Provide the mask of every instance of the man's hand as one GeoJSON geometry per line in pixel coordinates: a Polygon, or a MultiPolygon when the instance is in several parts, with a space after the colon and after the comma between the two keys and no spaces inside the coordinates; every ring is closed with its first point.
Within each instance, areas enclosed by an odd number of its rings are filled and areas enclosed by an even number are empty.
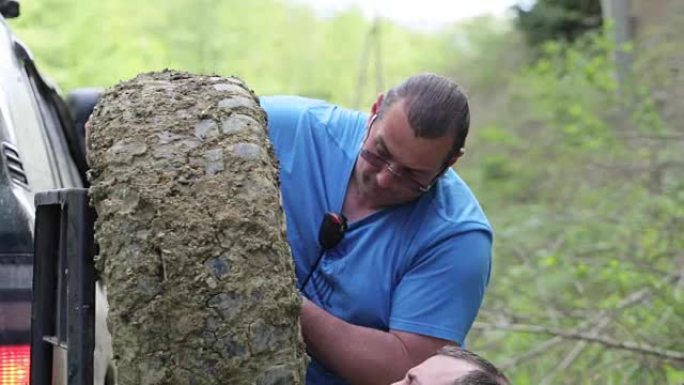
{"type": "Polygon", "coordinates": [[[353,385],[367,385],[388,384],[401,379],[410,368],[421,362],[442,346],[447,345],[449,341],[432,337],[392,330],[387,332],[348,323],[330,314],[303,297],[303,301],[300,320],[304,339],[310,354],[332,371],[353,385]]]}

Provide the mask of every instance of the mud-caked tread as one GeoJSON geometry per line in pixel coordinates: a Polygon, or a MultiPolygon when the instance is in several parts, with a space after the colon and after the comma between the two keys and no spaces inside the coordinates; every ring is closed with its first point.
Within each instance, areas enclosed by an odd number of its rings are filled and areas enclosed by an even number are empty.
{"type": "Polygon", "coordinates": [[[255,95],[238,79],[166,71],[139,75],[106,91],[95,109],[88,139],[92,204],[97,212],[96,237],[100,252],[95,262],[106,284],[110,311],[109,318],[119,385],[174,384],[303,384],[305,355],[298,324],[300,300],[294,285],[294,269],[284,232],[284,217],[280,206],[277,166],[267,135],[265,116],[255,95]]]}

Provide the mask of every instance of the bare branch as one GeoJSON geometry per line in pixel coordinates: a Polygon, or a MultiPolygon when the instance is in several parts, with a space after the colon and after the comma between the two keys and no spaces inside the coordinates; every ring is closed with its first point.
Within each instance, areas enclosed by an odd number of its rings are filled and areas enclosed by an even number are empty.
{"type": "Polygon", "coordinates": [[[475,324],[474,328],[489,330],[506,330],[516,332],[550,334],[564,339],[579,340],[600,344],[610,348],[630,351],[646,355],[650,355],[665,359],[684,363],[684,352],[675,351],[656,347],[629,341],[622,342],[606,337],[600,337],[590,334],[573,331],[567,331],[559,329],[535,325],[517,324],[475,324]]]}
{"type": "MultiPolygon", "coordinates": [[[[614,309],[606,310],[602,311],[593,317],[582,322],[575,330],[579,332],[589,327],[593,327],[608,323],[623,310],[629,307],[643,302],[651,298],[653,288],[648,287],[637,290],[620,301],[614,309]]],[[[541,354],[545,353],[550,348],[564,340],[559,335],[554,337],[530,349],[525,353],[520,355],[501,365],[502,369],[509,369],[516,366],[525,361],[532,359],[541,354]]],[[[680,272],[664,278],[662,282],[666,285],[683,281],[684,274],[680,272]]],[[[481,323],[476,322],[473,327],[482,330],[490,330],[481,323]]]]}
{"type": "Polygon", "coordinates": [[[617,135],[617,137],[621,139],[632,140],[636,139],[637,140],[645,140],[668,141],[684,140],[684,135],[674,134],[653,134],[649,135],[643,134],[634,134],[632,135],[617,135]]]}
{"type": "MultiPolygon", "coordinates": [[[[567,368],[571,366],[584,350],[589,343],[588,341],[579,340],[572,349],[560,363],[544,377],[541,385],[546,384],[553,380],[556,374],[564,372],[567,368]]],[[[610,324],[613,318],[605,317],[598,322],[589,332],[591,335],[595,335],[610,324]]]]}

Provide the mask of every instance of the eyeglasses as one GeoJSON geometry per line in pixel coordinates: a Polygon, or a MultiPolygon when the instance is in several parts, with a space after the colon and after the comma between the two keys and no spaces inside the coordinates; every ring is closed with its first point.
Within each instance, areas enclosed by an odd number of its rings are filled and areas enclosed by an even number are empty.
{"type": "Polygon", "coordinates": [[[366,149],[361,149],[360,156],[372,166],[380,170],[385,169],[397,177],[397,179],[401,185],[415,191],[423,193],[429,190],[432,184],[425,185],[417,181],[411,177],[392,167],[390,162],[377,154],[366,149]]]}

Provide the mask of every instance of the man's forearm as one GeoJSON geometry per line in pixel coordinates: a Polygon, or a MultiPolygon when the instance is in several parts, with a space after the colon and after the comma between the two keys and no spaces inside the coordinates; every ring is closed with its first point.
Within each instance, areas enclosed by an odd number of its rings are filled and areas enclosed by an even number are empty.
{"type": "Polygon", "coordinates": [[[304,300],[301,315],[301,326],[306,345],[311,355],[332,371],[354,385],[368,385],[389,384],[405,376],[406,371],[428,356],[431,349],[421,349],[411,352],[400,337],[393,333],[350,324],[328,313],[308,300],[304,300]]]}

